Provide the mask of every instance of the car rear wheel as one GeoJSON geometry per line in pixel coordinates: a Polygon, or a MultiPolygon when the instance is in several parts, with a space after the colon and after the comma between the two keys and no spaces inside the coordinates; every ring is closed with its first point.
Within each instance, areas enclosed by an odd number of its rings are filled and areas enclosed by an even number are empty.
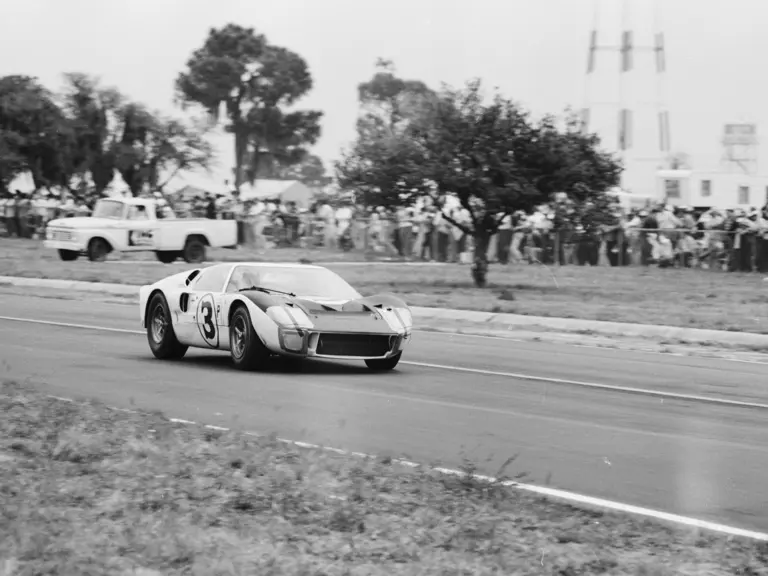
{"type": "Polygon", "coordinates": [[[261,367],[268,361],[270,354],[253,328],[249,312],[244,306],[240,305],[233,314],[230,323],[230,347],[232,360],[235,367],[240,370],[249,371],[255,370],[261,367]]]}
{"type": "Polygon", "coordinates": [[[109,246],[105,240],[101,238],[94,238],[89,243],[87,252],[90,261],[95,262],[102,262],[106,260],[109,250],[109,246]]]}
{"type": "Polygon", "coordinates": [[[402,352],[400,352],[395,355],[391,357],[383,359],[373,359],[365,360],[366,365],[371,369],[377,371],[389,371],[394,369],[398,364],[401,358],[402,352]]]}
{"type": "Polygon", "coordinates": [[[75,251],[59,249],[58,252],[59,256],[62,261],[74,261],[78,259],[79,253],[75,251]]]}
{"type": "Polygon", "coordinates": [[[162,294],[156,294],[151,300],[148,308],[147,325],[147,335],[150,348],[154,356],[159,359],[180,359],[187,353],[188,346],[181,344],[176,337],[172,323],[170,310],[166,300],[162,294]]]}

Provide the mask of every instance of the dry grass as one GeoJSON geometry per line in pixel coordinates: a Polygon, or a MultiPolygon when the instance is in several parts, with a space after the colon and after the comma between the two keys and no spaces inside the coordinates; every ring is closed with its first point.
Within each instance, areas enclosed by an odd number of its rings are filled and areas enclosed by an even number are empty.
{"type": "MultiPolygon", "coordinates": [[[[645,268],[574,267],[552,268],[525,265],[510,267],[493,266],[489,275],[490,287],[484,291],[472,287],[468,266],[405,266],[380,262],[365,265],[329,266],[363,292],[369,294],[384,291],[399,293],[410,305],[455,308],[543,316],[624,322],[660,324],[695,328],[768,333],[768,286],[759,275],[696,270],[645,268]]],[[[0,247],[0,273],[7,275],[137,284],[151,283],[171,273],[190,268],[184,263],[164,266],[139,262],[132,264],[94,264],[87,262],[64,263],[32,242],[2,240],[0,247]]],[[[260,256],[254,256],[238,251],[229,253],[230,257],[239,260],[270,258],[276,260],[295,261],[305,257],[315,262],[339,261],[341,254],[321,251],[300,251],[279,249],[260,256]]]]}
{"type": "Polygon", "coordinates": [[[0,573],[8,576],[39,574],[157,575],[161,574],[358,575],[610,574],[681,575],[768,574],[768,545],[694,533],[620,515],[584,510],[476,480],[469,471],[464,477],[448,477],[424,470],[405,469],[387,460],[367,460],[297,448],[271,439],[174,424],[159,414],[117,412],[95,403],[77,404],[55,400],[30,387],[5,382],[0,391],[0,573]]]}

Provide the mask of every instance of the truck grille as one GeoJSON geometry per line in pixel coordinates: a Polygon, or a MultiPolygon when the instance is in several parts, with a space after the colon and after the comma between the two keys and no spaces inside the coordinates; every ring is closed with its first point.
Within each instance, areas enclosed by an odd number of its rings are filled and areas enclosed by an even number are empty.
{"type": "Polygon", "coordinates": [[[380,335],[350,334],[320,334],[316,351],[318,355],[340,356],[377,357],[385,355],[391,349],[390,336],[380,335]]]}
{"type": "Polygon", "coordinates": [[[51,240],[60,241],[69,241],[72,239],[72,235],[70,231],[64,230],[55,230],[55,229],[51,231],[51,240]]]}

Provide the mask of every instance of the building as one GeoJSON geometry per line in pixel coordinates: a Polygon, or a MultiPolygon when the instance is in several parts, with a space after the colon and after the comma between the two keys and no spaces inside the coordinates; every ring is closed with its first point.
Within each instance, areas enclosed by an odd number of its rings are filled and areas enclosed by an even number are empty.
{"type": "Polygon", "coordinates": [[[257,199],[264,200],[279,199],[282,203],[295,202],[298,208],[309,208],[314,194],[311,188],[297,180],[273,180],[259,179],[252,184],[245,183],[240,186],[240,196],[243,201],[257,199]]]}
{"type": "Polygon", "coordinates": [[[690,206],[697,208],[721,208],[719,209],[761,207],[768,203],[768,176],[763,176],[740,173],[716,172],[698,172],[690,170],[658,170],[657,174],[656,191],[656,200],[673,205],[690,206]]]}

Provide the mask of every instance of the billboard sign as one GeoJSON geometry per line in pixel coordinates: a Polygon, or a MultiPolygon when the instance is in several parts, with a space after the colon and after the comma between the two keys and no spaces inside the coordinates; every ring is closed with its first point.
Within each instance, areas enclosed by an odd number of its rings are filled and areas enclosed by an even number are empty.
{"type": "Polygon", "coordinates": [[[727,124],[724,126],[723,139],[723,144],[727,146],[751,146],[757,144],[757,129],[756,124],[727,124]]]}

